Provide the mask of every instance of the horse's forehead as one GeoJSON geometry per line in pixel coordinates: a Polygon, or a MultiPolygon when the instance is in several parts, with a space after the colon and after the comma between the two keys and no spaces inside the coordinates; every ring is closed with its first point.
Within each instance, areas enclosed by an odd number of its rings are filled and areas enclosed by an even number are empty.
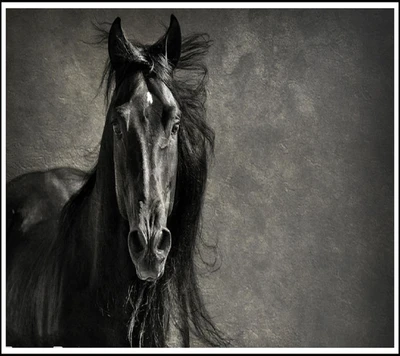
{"type": "Polygon", "coordinates": [[[168,113],[168,117],[179,116],[179,111],[178,104],[169,88],[160,80],[150,78],[146,80],[143,76],[138,76],[133,79],[132,83],[133,93],[129,99],[124,103],[116,107],[116,111],[119,113],[120,117],[124,119],[127,131],[131,132],[135,132],[141,136],[147,136],[152,137],[159,134],[164,128],[165,123],[162,119],[164,113],[168,113]]]}
{"type": "Polygon", "coordinates": [[[136,79],[134,92],[129,101],[117,107],[117,111],[125,118],[128,129],[133,128],[139,123],[135,123],[132,119],[136,116],[139,120],[142,119],[143,123],[147,120],[151,120],[153,124],[159,123],[153,119],[160,117],[165,110],[173,115],[177,115],[179,111],[178,104],[170,90],[162,81],[150,78],[151,79],[146,80],[141,76],[134,79],[136,79]]]}
{"type": "Polygon", "coordinates": [[[132,104],[135,106],[144,110],[149,114],[152,112],[160,114],[165,110],[171,112],[176,112],[178,109],[177,101],[175,99],[171,91],[162,81],[150,78],[146,81],[143,80],[138,86],[132,99],[132,104]]]}
{"type": "Polygon", "coordinates": [[[177,107],[177,103],[172,93],[165,83],[161,81],[150,78],[148,81],[147,86],[151,95],[157,97],[165,107],[174,108],[172,107],[177,107]]]}

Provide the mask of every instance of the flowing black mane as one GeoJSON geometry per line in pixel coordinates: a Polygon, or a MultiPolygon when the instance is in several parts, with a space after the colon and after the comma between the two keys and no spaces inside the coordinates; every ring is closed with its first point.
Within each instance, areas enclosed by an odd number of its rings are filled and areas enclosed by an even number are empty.
{"type": "MultiPolygon", "coordinates": [[[[42,318],[38,317],[38,324],[50,334],[57,330],[58,308],[64,297],[62,292],[72,288],[85,288],[90,283],[90,296],[95,306],[110,318],[124,316],[122,320],[131,345],[159,347],[165,346],[170,316],[174,307],[180,321],[175,325],[179,331],[185,346],[189,346],[189,330],[209,346],[227,346],[228,343],[214,325],[203,304],[196,277],[195,256],[201,237],[201,217],[209,160],[214,148],[214,133],[207,123],[205,110],[207,69],[202,61],[210,46],[210,40],[206,34],[195,34],[183,39],[180,59],[173,72],[163,57],[152,53],[151,47],[135,43],[135,53],[124,51],[126,65],[123,70],[123,78],[139,71],[146,77],[155,77],[162,80],[172,92],[181,109],[181,127],[179,131],[178,158],[178,171],[174,206],[167,224],[173,237],[172,246],[163,277],[154,284],[139,280],[134,273],[126,275],[126,269],[132,269],[132,265],[125,262],[127,256],[117,255],[119,250],[118,234],[126,234],[126,227],[118,215],[115,193],[112,188],[115,182],[112,167],[112,131],[107,117],[97,164],[87,177],[86,183],[68,202],[61,213],[58,236],[52,245],[53,257],[49,264],[53,266],[49,277],[54,279],[53,301],[46,310],[44,294],[37,297],[43,301],[41,313],[42,318]],[[61,257],[68,250],[68,257],[61,257]],[[70,280],[76,281],[72,287],[70,280]],[[115,262],[116,256],[120,262],[115,262]]],[[[101,80],[105,87],[105,98],[108,106],[112,93],[117,90],[122,79],[117,76],[108,60],[101,80]]],[[[108,31],[101,31],[101,42],[107,39],[108,31]]]]}

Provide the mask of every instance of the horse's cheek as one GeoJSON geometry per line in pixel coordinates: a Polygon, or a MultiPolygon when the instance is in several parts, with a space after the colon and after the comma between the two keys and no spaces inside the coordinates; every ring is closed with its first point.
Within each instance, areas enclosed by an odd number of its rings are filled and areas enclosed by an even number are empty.
{"type": "MultiPolygon", "coordinates": [[[[115,184],[115,188],[114,186],[118,206],[120,214],[125,218],[127,217],[126,206],[124,199],[126,195],[125,193],[124,195],[124,187],[125,185],[124,180],[124,176],[127,176],[125,175],[123,166],[119,160],[115,159],[117,157],[114,157],[114,170],[115,184]]],[[[111,186],[110,189],[114,189],[111,186]]]]}

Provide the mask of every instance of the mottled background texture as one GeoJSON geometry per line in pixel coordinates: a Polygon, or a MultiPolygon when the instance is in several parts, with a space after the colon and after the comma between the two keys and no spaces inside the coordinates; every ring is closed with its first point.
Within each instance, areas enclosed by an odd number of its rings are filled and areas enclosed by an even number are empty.
{"type": "Polygon", "coordinates": [[[214,42],[206,61],[209,69],[208,102],[208,119],[216,134],[215,160],[210,173],[204,213],[204,237],[211,240],[218,238],[222,264],[218,272],[202,275],[200,280],[207,305],[217,325],[233,339],[236,346],[249,347],[359,347],[392,346],[394,341],[394,250],[393,246],[394,210],[394,14],[392,10],[193,10],[7,10],[6,19],[6,116],[6,180],[28,171],[59,166],[73,166],[86,169],[92,166],[103,128],[105,111],[102,95],[96,96],[107,53],[106,49],[93,47],[82,42],[95,40],[91,20],[112,22],[119,15],[127,36],[150,44],[162,35],[172,12],[177,16],[184,34],[207,31],[214,42]]]}

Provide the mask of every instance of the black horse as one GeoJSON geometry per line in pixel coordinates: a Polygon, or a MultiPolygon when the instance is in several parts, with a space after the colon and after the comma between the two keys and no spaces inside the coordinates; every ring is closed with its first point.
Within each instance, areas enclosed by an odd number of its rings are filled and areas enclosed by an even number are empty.
{"type": "Polygon", "coordinates": [[[197,282],[194,261],[196,245],[199,240],[201,212],[206,183],[208,160],[213,149],[214,135],[205,119],[205,86],[207,70],[201,60],[210,47],[210,41],[205,34],[192,35],[182,40],[179,23],[172,14],[170,25],[164,36],[152,46],[129,42],[122,31],[120,17],[115,20],[109,32],[103,31],[103,39],[108,42],[109,57],[101,82],[106,84],[106,100],[108,108],[97,164],[89,174],[67,168],[31,173],[17,178],[7,184],[7,304],[6,325],[7,346],[80,346],[95,347],[142,346],[147,347],[190,346],[189,336],[192,332],[209,346],[229,346],[214,325],[203,304],[197,282]]]}

